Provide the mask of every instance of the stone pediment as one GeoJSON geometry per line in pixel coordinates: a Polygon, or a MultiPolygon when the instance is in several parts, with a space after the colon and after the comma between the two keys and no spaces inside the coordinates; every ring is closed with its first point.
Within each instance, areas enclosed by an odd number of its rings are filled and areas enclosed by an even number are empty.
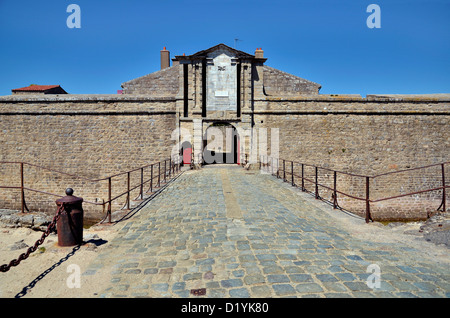
{"type": "Polygon", "coordinates": [[[205,50],[203,50],[188,56],[176,56],[175,59],[178,60],[183,60],[202,59],[208,56],[215,55],[213,54],[217,51],[227,51],[229,56],[234,56],[235,58],[246,59],[255,59],[255,56],[242,51],[237,50],[226,45],[222,43],[205,50]]]}

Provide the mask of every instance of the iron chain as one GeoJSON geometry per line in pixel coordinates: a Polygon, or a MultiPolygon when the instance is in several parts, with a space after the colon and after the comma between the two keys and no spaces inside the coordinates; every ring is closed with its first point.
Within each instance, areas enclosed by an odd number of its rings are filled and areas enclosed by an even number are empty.
{"type": "Polygon", "coordinates": [[[61,214],[64,210],[65,209],[64,204],[61,204],[58,208],[58,209],[52,221],[48,226],[46,230],[42,235],[41,238],[36,241],[34,245],[29,247],[27,251],[23,253],[16,259],[11,260],[9,264],[4,264],[0,266],[0,272],[7,272],[12,266],[16,266],[19,265],[22,260],[27,259],[32,252],[36,251],[39,245],[43,244],[44,241],[47,236],[54,230],[56,226],[56,222],[57,222],[61,214]]]}

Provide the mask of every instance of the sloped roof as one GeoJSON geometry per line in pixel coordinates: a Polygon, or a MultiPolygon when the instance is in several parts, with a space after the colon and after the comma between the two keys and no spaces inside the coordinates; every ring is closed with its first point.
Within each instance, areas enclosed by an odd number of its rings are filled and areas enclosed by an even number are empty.
{"type": "Polygon", "coordinates": [[[21,91],[27,91],[31,92],[33,91],[38,92],[42,92],[55,88],[61,88],[60,85],[31,85],[27,87],[18,88],[16,89],[12,89],[12,92],[21,91]]]}

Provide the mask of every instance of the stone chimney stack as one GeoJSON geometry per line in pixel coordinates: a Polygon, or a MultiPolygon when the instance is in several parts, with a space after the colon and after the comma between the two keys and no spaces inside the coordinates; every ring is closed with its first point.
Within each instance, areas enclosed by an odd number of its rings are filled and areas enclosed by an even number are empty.
{"type": "Polygon", "coordinates": [[[170,67],[170,53],[167,49],[166,51],[166,47],[164,47],[164,49],[160,51],[161,55],[161,70],[166,68],[170,67]]]}
{"type": "Polygon", "coordinates": [[[255,52],[255,58],[262,58],[264,57],[264,53],[263,55],[264,51],[263,52],[262,48],[257,48],[255,52]]]}

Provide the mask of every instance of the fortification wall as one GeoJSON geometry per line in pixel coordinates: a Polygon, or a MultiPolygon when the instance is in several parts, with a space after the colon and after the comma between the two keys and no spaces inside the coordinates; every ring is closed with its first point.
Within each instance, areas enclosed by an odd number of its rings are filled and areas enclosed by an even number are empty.
{"type": "Polygon", "coordinates": [[[265,94],[269,95],[280,96],[278,95],[287,96],[297,96],[307,94],[313,95],[317,95],[321,87],[321,85],[296,76],[273,68],[266,65],[263,66],[264,86],[264,90],[265,94]]]}
{"type": "Polygon", "coordinates": [[[178,94],[179,88],[179,80],[181,65],[177,65],[167,68],[161,70],[126,82],[122,84],[123,94],[146,94],[156,96],[163,96],[174,97],[178,94]]]}
{"type": "MultiPolygon", "coordinates": [[[[170,157],[170,151],[175,142],[171,140],[171,134],[176,125],[175,100],[171,98],[150,98],[146,96],[104,95],[76,95],[46,96],[9,96],[0,98],[0,161],[15,162],[26,162],[90,179],[98,179],[156,162],[170,157]]],[[[72,187],[75,191],[74,195],[83,197],[86,201],[99,202],[103,199],[107,200],[108,181],[92,182],[88,180],[75,178],[29,165],[24,165],[25,187],[63,195],[66,187],[72,187]]],[[[58,197],[26,191],[26,203],[30,210],[54,213],[55,209],[54,201],[58,197]]],[[[20,163],[0,164],[0,185],[20,186],[20,163]]],[[[0,207],[5,208],[20,208],[20,191],[4,189],[0,189],[0,207]]],[[[114,196],[126,190],[126,175],[113,178],[112,188],[114,196]]],[[[84,204],[85,212],[88,217],[97,218],[103,216],[101,206],[84,204]]],[[[132,173],[132,185],[140,181],[140,171],[132,173]]],[[[114,203],[114,208],[121,208],[125,197],[114,203]]],[[[139,188],[132,193],[132,199],[138,195],[139,188]]]]}
{"type": "MultiPolygon", "coordinates": [[[[171,97],[158,98],[138,95],[105,95],[21,96],[0,97],[0,161],[27,162],[52,169],[81,176],[88,179],[78,179],[29,165],[24,166],[25,187],[63,195],[65,187],[73,187],[76,195],[97,203],[107,198],[108,181],[95,182],[88,180],[101,178],[168,158],[175,143],[171,138],[172,131],[177,127],[176,99],[171,97]]],[[[337,175],[337,190],[364,199],[366,195],[366,176],[370,176],[449,161],[450,99],[448,95],[430,96],[370,96],[363,98],[358,95],[309,95],[311,96],[278,98],[268,96],[254,101],[252,109],[243,109],[243,125],[248,125],[247,119],[254,122],[255,128],[279,128],[279,158],[364,176],[337,175]]],[[[370,178],[370,199],[374,200],[442,186],[442,167],[438,165],[429,168],[370,178]]],[[[372,216],[377,219],[424,218],[429,212],[434,212],[441,203],[442,190],[425,193],[371,204],[372,216]]],[[[54,196],[26,191],[26,203],[31,210],[55,212],[54,196]]],[[[20,164],[10,163],[0,165],[0,185],[20,186],[20,164]]],[[[5,208],[20,208],[20,190],[0,189],[0,205],[5,208]]],[[[364,215],[366,202],[338,194],[339,206],[364,215]]],[[[319,183],[332,188],[334,180],[333,172],[319,168],[319,183]]],[[[113,197],[126,190],[126,174],[112,181],[113,197]]],[[[100,206],[86,205],[87,216],[94,217],[104,216],[100,206]]],[[[314,168],[304,165],[305,177],[314,181],[314,168]]],[[[320,196],[330,201],[332,191],[320,187],[320,196]]],[[[295,183],[299,186],[300,164],[295,163],[295,183]]],[[[132,173],[132,186],[140,181],[140,171],[132,173]]],[[[307,191],[314,191],[314,184],[306,180],[305,184],[307,191]]],[[[114,208],[120,208],[125,200],[115,202],[114,208]]],[[[445,175],[450,176],[449,165],[445,165],[445,175]]],[[[137,198],[139,188],[130,195],[137,198]]],[[[446,201],[450,203],[449,190],[446,201]]],[[[144,179],[149,177],[147,169],[144,179]]]]}
{"type": "MultiPolygon", "coordinates": [[[[279,128],[279,157],[335,170],[370,176],[449,161],[450,138],[450,97],[446,96],[369,96],[365,99],[358,96],[331,96],[321,95],[316,97],[308,97],[292,99],[271,98],[255,101],[254,119],[256,127],[279,128]]],[[[441,166],[434,166],[426,169],[382,176],[370,180],[370,199],[379,199],[442,186],[441,166]]],[[[379,219],[420,218],[426,217],[427,212],[435,212],[442,200],[442,191],[432,192],[374,203],[371,207],[373,217],[379,219]]],[[[338,190],[362,198],[366,196],[365,178],[338,174],[338,190]]],[[[365,202],[338,195],[340,205],[344,208],[363,214],[365,210],[365,202]]],[[[333,172],[319,168],[319,182],[329,187],[333,188],[333,172]]],[[[315,177],[315,168],[304,166],[305,175],[312,181],[315,177]]],[[[320,195],[330,201],[332,192],[320,187],[320,195]]],[[[293,170],[299,175],[302,167],[297,163],[293,170]]],[[[314,192],[314,184],[306,182],[307,189],[314,192]]],[[[450,174],[450,165],[445,165],[446,175],[450,174]]]]}

